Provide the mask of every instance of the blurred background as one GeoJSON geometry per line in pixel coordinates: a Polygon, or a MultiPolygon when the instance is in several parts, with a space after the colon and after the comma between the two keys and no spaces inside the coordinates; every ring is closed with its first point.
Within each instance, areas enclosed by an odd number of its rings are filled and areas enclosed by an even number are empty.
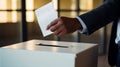
{"type": "Polygon", "coordinates": [[[109,67],[108,63],[107,62],[107,53],[110,36],[111,26],[111,24],[108,24],[107,26],[100,29],[92,34],[93,35],[88,36],[81,34],[77,31],[71,34],[65,36],[59,37],[53,36],[55,35],[50,35],[46,37],[43,37],[36,17],[34,11],[38,8],[52,1],[57,12],[59,17],[62,16],[71,17],[75,17],[93,9],[97,7],[103,3],[105,1],[103,0],[0,0],[0,46],[3,46],[8,45],[25,41],[33,39],[48,40],[64,41],[73,42],[77,42],[94,43],[99,44],[99,50],[98,67],[109,67]]]}

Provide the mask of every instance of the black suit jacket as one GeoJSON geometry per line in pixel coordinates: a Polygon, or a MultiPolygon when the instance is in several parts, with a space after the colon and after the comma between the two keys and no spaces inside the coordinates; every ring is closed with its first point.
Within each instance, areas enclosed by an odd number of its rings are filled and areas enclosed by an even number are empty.
{"type": "Polygon", "coordinates": [[[90,34],[102,27],[113,21],[114,21],[111,37],[109,48],[109,53],[108,60],[110,65],[113,66],[116,64],[117,54],[117,49],[118,51],[117,47],[118,48],[116,44],[115,43],[116,33],[117,21],[120,16],[120,0],[109,0],[105,1],[102,5],[97,8],[93,9],[93,10],[81,15],[80,16],[81,19],[83,20],[87,27],[88,31],[87,35],[88,34],[90,34]]]}

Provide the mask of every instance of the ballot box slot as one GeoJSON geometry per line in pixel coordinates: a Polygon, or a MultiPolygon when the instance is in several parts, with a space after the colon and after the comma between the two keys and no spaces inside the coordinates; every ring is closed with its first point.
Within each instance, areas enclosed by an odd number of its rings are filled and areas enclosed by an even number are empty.
{"type": "Polygon", "coordinates": [[[40,46],[44,46],[55,47],[66,48],[70,48],[68,46],[64,46],[56,45],[52,45],[40,43],[41,44],[36,44],[40,46]]]}

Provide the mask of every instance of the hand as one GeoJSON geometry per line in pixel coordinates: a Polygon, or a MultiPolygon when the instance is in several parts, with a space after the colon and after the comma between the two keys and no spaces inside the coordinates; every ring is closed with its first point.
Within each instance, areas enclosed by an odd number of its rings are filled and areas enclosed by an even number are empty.
{"type": "Polygon", "coordinates": [[[61,17],[59,18],[58,18],[53,21],[48,25],[46,29],[49,30],[51,30],[52,31],[54,35],[61,36],[71,33],[75,32],[77,30],[82,29],[82,27],[79,21],[75,18],[61,17]]]}

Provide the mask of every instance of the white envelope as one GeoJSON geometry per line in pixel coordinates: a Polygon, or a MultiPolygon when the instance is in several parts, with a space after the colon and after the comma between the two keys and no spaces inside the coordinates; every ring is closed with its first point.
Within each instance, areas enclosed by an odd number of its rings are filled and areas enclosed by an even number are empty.
{"type": "Polygon", "coordinates": [[[39,25],[41,29],[42,33],[44,37],[53,33],[54,32],[49,31],[51,30],[46,30],[47,25],[49,24],[58,17],[57,14],[57,13],[52,2],[49,3],[43,6],[36,10],[35,9],[35,13],[37,17],[39,25]]]}

